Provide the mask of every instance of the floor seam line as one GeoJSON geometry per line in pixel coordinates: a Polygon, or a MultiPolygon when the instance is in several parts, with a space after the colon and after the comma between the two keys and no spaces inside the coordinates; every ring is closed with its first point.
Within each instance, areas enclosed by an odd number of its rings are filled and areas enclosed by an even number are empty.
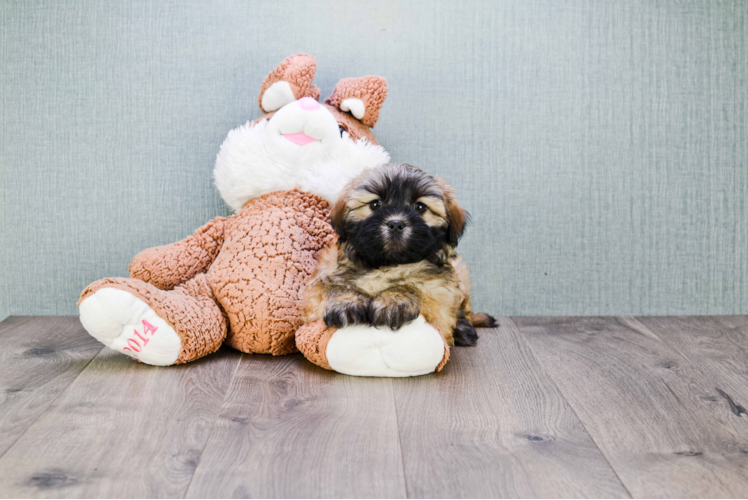
{"type": "Polygon", "coordinates": [[[197,463],[190,478],[190,480],[185,490],[185,492],[182,498],[187,498],[188,493],[198,469],[201,463],[204,452],[211,438],[220,417],[220,414],[224,407],[231,386],[244,356],[243,352],[239,357],[231,377],[229,380],[219,411],[215,418],[212,426],[203,446],[197,463]]]}
{"type": "Polygon", "coordinates": [[[546,375],[577,419],[584,430],[600,453],[623,488],[631,499],[635,498],[611,463],[609,459],[592,434],[578,414],[576,410],[550,373],[546,369],[544,365],[540,360],[529,342],[525,338],[520,329],[509,317],[503,318],[509,322],[520,335],[521,340],[530,351],[530,353],[535,360],[542,371],[546,375]]]}
{"type": "Polygon", "coordinates": [[[411,498],[409,493],[407,477],[404,461],[404,450],[402,445],[402,441],[397,402],[395,394],[395,388],[394,383],[392,379],[390,379],[390,383],[392,395],[393,405],[395,414],[397,431],[398,437],[398,445],[400,449],[401,459],[401,466],[403,474],[404,483],[405,489],[405,498],[411,498]]]}
{"type": "Polygon", "coordinates": [[[44,410],[37,417],[13,442],[0,456],[1,461],[4,457],[18,442],[44,415],[45,417],[52,406],[68,389],[79,377],[96,357],[103,351],[104,347],[103,344],[96,353],[91,358],[75,377],[52,399],[44,410]]]}

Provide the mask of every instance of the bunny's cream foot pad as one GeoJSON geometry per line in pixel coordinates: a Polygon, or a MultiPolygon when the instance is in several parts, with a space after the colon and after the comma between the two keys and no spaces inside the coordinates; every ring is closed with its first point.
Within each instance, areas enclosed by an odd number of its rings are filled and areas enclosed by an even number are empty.
{"type": "Polygon", "coordinates": [[[416,376],[434,372],[441,368],[448,355],[448,349],[439,331],[425,321],[422,315],[417,319],[395,331],[385,327],[380,328],[360,325],[346,327],[335,331],[329,339],[325,351],[327,363],[332,370],[348,375],[380,377],[401,377],[416,376]]]}
{"type": "Polygon", "coordinates": [[[80,320],[87,332],[107,347],[150,365],[165,366],[175,364],[181,349],[181,339],[172,327],[156,314],[143,300],[124,290],[113,288],[101,288],[80,303],[80,320]]]}

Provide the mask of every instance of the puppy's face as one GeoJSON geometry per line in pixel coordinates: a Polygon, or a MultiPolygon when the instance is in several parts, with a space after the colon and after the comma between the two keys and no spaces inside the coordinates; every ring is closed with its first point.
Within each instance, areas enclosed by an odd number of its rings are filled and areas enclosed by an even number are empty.
{"type": "Polygon", "coordinates": [[[417,262],[432,257],[445,247],[455,247],[464,230],[468,214],[457,205],[451,188],[443,182],[415,167],[405,164],[389,164],[367,171],[352,181],[333,208],[332,222],[341,242],[345,242],[349,250],[353,250],[354,257],[373,267],[417,262]]]}

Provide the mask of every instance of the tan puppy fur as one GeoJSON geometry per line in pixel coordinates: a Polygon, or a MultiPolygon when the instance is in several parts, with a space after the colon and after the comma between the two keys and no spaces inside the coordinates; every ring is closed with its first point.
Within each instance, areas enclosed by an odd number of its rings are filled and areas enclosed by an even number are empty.
{"type": "Polygon", "coordinates": [[[495,320],[489,315],[473,315],[470,303],[470,280],[467,268],[456,253],[455,247],[469,216],[457,203],[451,186],[407,164],[391,164],[368,171],[351,181],[332,210],[333,226],[338,234],[337,245],[324,251],[306,293],[305,303],[307,323],[323,319],[328,326],[340,328],[351,324],[368,324],[396,329],[422,314],[428,322],[438,328],[449,345],[472,345],[478,340],[474,326],[495,326],[495,320]]]}

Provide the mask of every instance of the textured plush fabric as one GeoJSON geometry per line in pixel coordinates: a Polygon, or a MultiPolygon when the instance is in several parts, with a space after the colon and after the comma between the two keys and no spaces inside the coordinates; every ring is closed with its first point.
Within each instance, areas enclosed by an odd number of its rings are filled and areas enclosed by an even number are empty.
{"type": "Polygon", "coordinates": [[[84,290],[80,301],[104,286],[126,290],[144,301],[174,328],[184,343],[177,362],[191,361],[216,350],[224,340],[230,346],[247,353],[287,354],[296,351],[294,335],[301,324],[301,291],[315,268],[320,251],[332,242],[334,234],[328,220],[329,215],[328,202],[314,195],[295,191],[271,193],[249,201],[239,213],[230,217],[216,219],[197,230],[193,236],[173,244],[149,249],[138,254],[131,263],[132,278],[109,278],[97,281],[84,290]]]}
{"type": "Polygon", "coordinates": [[[117,288],[128,292],[144,301],[163,319],[171,326],[180,337],[182,346],[176,364],[188,362],[216,351],[222,344],[226,336],[227,324],[222,312],[216,303],[210,284],[204,274],[200,274],[171,290],[162,290],[153,285],[134,278],[108,278],[96,281],[83,290],[78,304],[101,288],[117,288]]]}
{"type": "Polygon", "coordinates": [[[291,191],[271,194],[249,201],[243,210],[229,219],[222,249],[208,271],[208,277],[215,294],[228,316],[230,328],[226,343],[244,352],[285,354],[295,351],[294,334],[301,324],[301,290],[316,267],[319,252],[332,241],[334,234],[328,220],[328,202],[312,194],[291,191]]]}
{"type": "Polygon", "coordinates": [[[388,92],[388,87],[385,80],[381,77],[375,76],[366,76],[368,77],[350,78],[346,78],[337,83],[331,96],[326,99],[326,103],[338,108],[345,99],[353,98],[357,98],[363,101],[365,108],[365,114],[360,119],[361,123],[373,127],[379,119],[379,112],[386,97],[388,92]]]}
{"type": "MultiPolygon", "coordinates": [[[[450,355],[450,348],[445,339],[444,341],[444,346],[445,350],[444,352],[444,356],[440,363],[437,366],[435,371],[437,372],[441,371],[446,364],[449,359],[450,355]]],[[[442,338],[443,340],[443,335],[442,338]]]]}
{"type": "Polygon", "coordinates": [[[326,349],[331,336],[335,333],[336,329],[327,327],[323,321],[317,321],[302,326],[296,333],[296,344],[298,349],[308,360],[317,365],[328,370],[332,370],[327,360],[326,349]]]}
{"type": "Polygon", "coordinates": [[[161,289],[168,290],[190,279],[199,273],[205,272],[219,253],[224,240],[225,218],[216,218],[200,228],[191,236],[181,241],[172,244],[146,249],[137,254],[130,263],[129,268],[130,276],[149,283],[161,289]]]}
{"type": "Polygon", "coordinates": [[[509,315],[720,314],[748,313],[748,2],[739,0],[663,1],[641,0],[520,0],[343,2],[336,0],[265,2],[166,0],[31,0],[0,2],[0,319],[10,314],[78,314],[75,303],[83,287],[104,276],[127,276],[130,259],[143,249],[180,240],[211,219],[231,213],[212,184],[211,174],[218,149],[228,131],[260,116],[257,99],[263,78],[288,55],[301,50],[317,57],[317,84],[325,100],[341,78],[375,74],[387,78],[389,93],[374,132],[393,159],[423,167],[452,184],[473,221],[459,247],[474,276],[474,310],[509,315]]]}
{"type": "Polygon", "coordinates": [[[320,94],[320,89],[311,83],[313,81],[316,69],[316,61],[314,57],[306,54],[297,54],[288,57],[263,80],[258,101],[261,110],[266,113],[274,110],[265,110],[262,106],[262,97],[264,93],[272,84],[282,80],[290,83],[295,99],[300,99],[303,97],[310,97],[318,101],[320,94]]]}

